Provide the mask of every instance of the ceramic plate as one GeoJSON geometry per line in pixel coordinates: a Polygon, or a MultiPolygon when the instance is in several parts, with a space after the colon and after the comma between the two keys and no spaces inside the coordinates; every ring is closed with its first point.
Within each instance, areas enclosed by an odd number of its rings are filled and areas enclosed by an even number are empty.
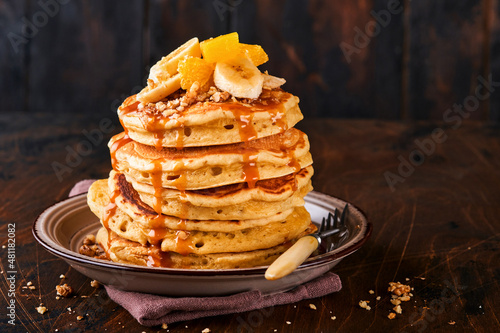
{"type": "MultiPolygon", "coordinates": [[[[266,294],[284,291],[311,280],[330,270],[345,257],[353,253],[364,244],[370,235],[372,227],[362,212],[350,204],[347,216],[349,235],[342,245],[331,251],[310,258],[289,275],[279,280],[269,281],[265,279],[264,274],[267,266],[249,268],[214,270],[204,270],[157,268],[115,263],[108,261],[92,258],[79,254],[78,250],[85,236],[90,233],[95,234],[100,227],[100,222],[87,206],[86,194],[81,194],[58,203],[45,210],[33,224],[33,233],[36,239],[45,249],[64,260],[75,269],[90,278],[123,290],[174,296],[221,296],[256,289],[266,294]]],[[[342,200],[313,191],[305,197],[306,207],[316,225],[336,208],[343,209],[346,203],[342,200]]]]}

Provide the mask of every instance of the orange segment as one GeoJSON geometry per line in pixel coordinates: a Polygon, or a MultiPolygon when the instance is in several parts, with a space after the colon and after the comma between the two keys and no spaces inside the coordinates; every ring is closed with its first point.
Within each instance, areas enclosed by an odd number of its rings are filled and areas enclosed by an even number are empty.
{"type": "Polygon", "coordinates": [[[246,52],[248,56],[251,60],[254,65],[257,66],[267,62],[269,60],[268,56],[260,45],[253,45],[240,43],[240,47],[242,51],[242,52],[246,52]]]}
{"type": "Polygon", "coordinates": [[[190,88],[193,83],[197,81],[201,86],[205,84],[210,78],[214,70],[214,65],[209,63],[204,59],[193,57],[188,57],[178,62],[178,70],[181,76],[181,88],[187,90],[190,88]]]}
{"type": "Polygon", "coordinates": [[[237,32],[228,34],[206,40],[200,43],[201,50],[203,57],[206,61],[210,63],[221,62],[225,62],[236,56],[240,51],[239,37],[237,32]]]}

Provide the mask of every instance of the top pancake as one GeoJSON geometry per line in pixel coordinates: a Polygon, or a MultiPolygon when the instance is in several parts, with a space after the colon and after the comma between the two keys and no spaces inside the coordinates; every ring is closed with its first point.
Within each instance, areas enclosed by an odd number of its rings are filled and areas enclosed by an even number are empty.
{"type": "Polygon", "coordinates": [[[221,102],[205,101],[186,106],[182,111],[166,108],[164,102],[152,103],[145,105],[140,103],[131,95],[118,110],[119,118],[128,135],[135,141],[147,145],[159,147],[193,147],[219,145],[241,142],[264,137],[283,132],[292,127],[304,118],[298,106],[299,98],[281,90],[266,91],[256,100],[244,100],[232,98],[221,102]]]}

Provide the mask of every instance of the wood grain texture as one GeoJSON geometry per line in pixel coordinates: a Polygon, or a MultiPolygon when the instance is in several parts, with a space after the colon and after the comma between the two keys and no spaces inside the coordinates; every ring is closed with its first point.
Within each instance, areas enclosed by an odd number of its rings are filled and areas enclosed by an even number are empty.
{"type": "Polygon", "coordinates": [[[26,93],[25,84],[27,80],[26,76],[27,72],[26,65],[27,58],[26,45],[26,38],[22,35],[23,17],[26,10],[24,1],[9,0],[0,2],[0,31],[3,31],[0,35],[0,112],[4,111],[21,110],[26,107],[25,103],[27,98],[26,93]]]}
{"type": "MultiPolygon", "coordinates": [[[[487,6],[488,1],[411,1],[409,20],[409,37],[408,100],[408,117],[412,119],[442,119],[446,110],[455,104],[462,104],[466,96],[475,95],[475,90],[478,84],[478,77],[487,75],[488,61],[487,55],[489,31],[486,29],[485,16],[490,10],[487,6]]],[[[488,119],[488,101],[480,103],[476,111],[470,114],[471,119],[488,119]]]]}
{"type": "MultiPolygon", "coordinates": [[[[500,81],[500,57],[497,56],[500,51],[500,2],[497,0],[488,0],[489,7],[487,18],[490,21],[491,33],[489,41],[490,50],[489,48],[490,71],[495,81],[500,81]]],[[[497,123],[500,122],[500,94],[497,93],[492,95],[490,102],[490,120],[497,123]]]]}
{"type": "MultiPolygon", "coordinates": [[[[500,296],[500,255],[498,249],[500,238],[500,127],[478,122],[464,122],[457,130],[444,123],[423,122],[415,124],[367,120],[306,119],[298,125],[309,135],[315,170],[313,181],[316,190],[347,200],[362,209],[374,226],[372,237],[361,249],[341,262],[334,271],[340,275],[343,285],[342,291],[321,298],[239,314],[207,318],[169,325],[170,332],[198,332],[208,327],[214,332],[252,331],[257,332],[349,332],[492,332],[500,330],[497,312],[500,296]],[[424,155],[423,163],[391,191],[384,177],[386,171],[398,174],[399,156],[406,160],[422,141],[429,143],[433,130],[442,128],[447,139],[436,145],[432,154],[424,155]],[[402,304],[403,314],[391,321],[386,317],[392,308],[387,288],[390,281],[401,281],[414,287],[412,301],[402,304]],[[371,312],[358,307],[359,300],[370,300],[371,312]],[[312,310],[308,304],[315,304],[318,310],[312,310]]],[[[47,207],[66,197],[74,183],[81,179],[106,177],[111,167],[108,150],[104,142],[114,133],[120,130],[116,120],[112,118],[115,128],[104,135],[102,141],[59,181],[51,165],[55,160],[65,164],[68,147],[77,150],[80,143],[88,138],[81,132],[97,129],[103,116],[64,114],[54,118],[51,114],[3,113],[0,117],[0,201],[0,244],[5,245],[7,223],[16,223],[16,253],[19,272],[16,284],[16,299],[19,331],[37,332],[60,331],[89,332],[104,331],[156,332],[161,329],[141,327],[128,313],[110,300],[103,289],[96,290],[89,286],[91,281],[36,244],[31,232],[32,221],[47,207]],[[66,274],[65,281],[76,290],[76,298],[56,300],[55,285],[60,284],[59,274],[66,274]],[[42,315],[37,313],[35,309],[42,301],[50,311],[42,315]],[[37,289],[23,289],[30,280],[37,289]],[[78,315],[85,316],[82,321],[75,320],[78,315]]],[[[0,248],[0,308],[6,306],[6,250],[0,248]]],[[[0,332],[10,332],[6,319],[3,314],[0,318],[0,332]]]]}
{"type": "Polygon", "coordinates": [[[241,40],[262,45],[269,54],[271,61],[261,67],[274,75],[286,78],[287,82],[285,86],[287,90],[299,96],[301,100],[301,108],[306,115],[321,116],[362,117],[374,112],[373,105],[369,106],[369,101],[373,101],[374,86],[373,81],[373,43],[359,49],[359,53],[352,54],[347,60],[339,45],[344,42],[354,46],[355,27],[363,28],[371,18],[369,14],[372,5],[370,0],[332,2],[324,1],[312,1],[308,3],[297,1],[270,1],[262,0],[253,2],[242,2],[234,11],[234,30],[243,32],[241,40]]]}
{"type": "MultiPolygon", "coordinates": [[[[115,0],[111,1],[70,1],[60,6],[59,11],[42,26],[36,36],[30,41],[29,88],[29,111],[51,110],[55,112],[90,112],[98,114],[110,110],[113,100],[122,95],[129,96],[133,87],[141,83],[141,72],[143,7],[141,0],[136,0],[124,2],[115,0]]],[[[34,17],[42,10],[37,4],[33,3],[27,17],[34,17]]]]}

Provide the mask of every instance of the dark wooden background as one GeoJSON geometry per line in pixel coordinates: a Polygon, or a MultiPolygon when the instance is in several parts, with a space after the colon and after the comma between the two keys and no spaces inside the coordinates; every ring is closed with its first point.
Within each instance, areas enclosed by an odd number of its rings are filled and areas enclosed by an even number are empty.
{"type": "MultiPolygon", "coordinates": [[[[306,117],[332,117],[398,119],[442,119],[446,110],[474,93],[480,75],[500,81],[500,27],[498,1],[492,0],[331,0],[194,0],[190,1],[132,0],[125,1],[111,0],[1,0],[0,5],[0,112],[12,111],[68,113],[86,112],[110,115],[120,101],[143,85],[150,65],[188,39],[194,36],[204,39],[233,31],[239,32],[241,42],[262,44],[272,60],[262,68],[288,80],[285,88],[301,98],[301,106],[306,117]],[[372,11],[379,14],[387,12],[390,3],[402,6],[400,13],[392,14],[369,41],[347,59],[341,48],[341,44],[355,46],[357,28],[363,31],[376,21],[372,11]],[[31,24],[35,26],[35,31],[26,28],[31,24]]],[[[470,114],[472,119],[500,121],[500,93],[481,103],[477,111],[470,114]]]]}

